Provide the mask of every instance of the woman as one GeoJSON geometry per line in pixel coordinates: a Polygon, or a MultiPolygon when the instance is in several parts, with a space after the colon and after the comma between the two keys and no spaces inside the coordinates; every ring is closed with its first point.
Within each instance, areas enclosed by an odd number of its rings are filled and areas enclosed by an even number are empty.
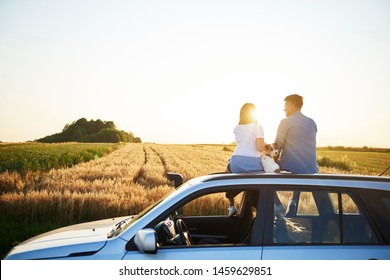
{"type": "MultiPolygon", "coordinates": [[[[236,147],[229,162],[228,168],[229,172],[236,173],[240,173],[261,172],[262,170],[260,155],[263,150],[265,145],[264,140],[264,134],[263,127],[257,123],[256,112],[256,108],[254,104],[250,103],[245,103],[240,110],[239,124],[234,129],[236,143],[236,147]]],[[[229,212],[229,216],[233,215],[238,211],[234,206],[234,197],[237,193],[226,193],[226,197],[228,198],[230,203],[229,212]]]]}

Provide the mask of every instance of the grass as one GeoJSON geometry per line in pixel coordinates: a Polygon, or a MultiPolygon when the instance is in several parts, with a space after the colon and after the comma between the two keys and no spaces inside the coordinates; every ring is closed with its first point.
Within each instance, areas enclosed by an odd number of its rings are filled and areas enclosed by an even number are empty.
{"type": "Polygon", "coordinates": [[[319,158],[317,161],[318,166],[322,167],[335,168],[344,171],[351,171],[352,168],[350,163],[346,160],[348,159],[340,160],[335,160],[327,156],[326,156],[319,158]]]}
{"type": "MultiPolygon", "coordinates": [[[[368,175],[380,175],[390,164],[390,149],[363,149],[365,148],[355,149],[336,150],[327,148],[320,148],[318,151],[318,162],[321,172],[321,167],[325,167],[332,168],[342,173],[346,173],[368,175]]],[[[389,173],[386,173],[387,174],[389,177],[389,173]]]]}
{"type": "MultiPolygon", "coordinates": [[[[0,144],[0,226],[0,255],[2,256],[17,243],[42,232],[63,226],[88,221],[138,213],[174,189],[173,183],[166,180],[165,173],[170,172],[177,172],[182,174],[186,180],[206,174],[224,171],[227,163],[234,149],[234,145],[189,145],[127,144],[120,145],[110,144],[46,144],[27,143],[23,144],[0,144]],[[66,164],[56,165],[64,154],[69,156],[66,164]],[[93,159],[88,161],[83,152],[90,149],[93,159]],[[23,168],[4,168],[6,162],[10,166],[23,166],[23,168]],[[77,160],[71,160],[73,154],[77,160]]],[[[390,154],[388,150],[337,150],[324,148],[318,150],[319,169],[321,173],[342,173],[372,175],[380,174],[390,163],[390,154]]],[[[201,207],[205,210],[208,206],[211,214],[220,211],[226,212],[226,198],[217,196],[211,201],[197,201],[199,205],[183,210],[191,212],[201,207]]]]}
{"type": "Polygon", "coordinates": [[[39,171],[46,172],[54,168],[55,169],[74,166],[73,165],[99,158],[111,152],[120,146],[117,144],[112,144],[100,143],[94,144],[90,143],[86,144],[78,143],[71,143],[49,144],[31,142],[32,143],[0,144],[0,173],[6,171],[15,171],[19,173],[24,174],[31,171],[35,172],[39,171]]]}

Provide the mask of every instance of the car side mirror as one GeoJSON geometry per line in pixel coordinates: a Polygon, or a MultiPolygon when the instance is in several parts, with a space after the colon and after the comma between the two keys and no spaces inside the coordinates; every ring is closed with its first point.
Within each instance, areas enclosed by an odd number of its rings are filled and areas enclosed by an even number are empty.
{"type": "Polygon", "coordinates": [[[154,229],[150,228],[146,228],[146,229],[139,230],[135,236],[134,241],[135,244],[138,250],[144,253],[151,254],[156,254],[157,252],[157,237],[156,232],[154,229]]]}
{"type": "Polygon", "coordinates": [[[173,181],[174,181],[175,188],[177,188],[183,184],[183,176],[181,175],[182,174],[169,172],[165,175],[167,176],[168,180],[173,181]]]}

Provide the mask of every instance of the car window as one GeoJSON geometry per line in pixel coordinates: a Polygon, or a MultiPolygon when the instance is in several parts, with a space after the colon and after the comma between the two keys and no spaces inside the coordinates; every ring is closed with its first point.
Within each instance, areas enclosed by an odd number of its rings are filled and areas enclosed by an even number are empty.
{"type": "MultiPolygon", "coordinates": [[[[182,207],[178,211],[179,216],[227,216],[229,213],[228,208],[229,210],[229,202],[227,198],[225,192],[220,192],[204,195],[193,200],[182,207]]],[[[237,210],[240,210],[241,201],[244,194],[241,192],[234,197],[234,204],[237,210]]]]}
{"type": "Polygon", "coordinates": [[[158,246],[167,249],[188,244],[192,246],[205,245],[222,246],[239,244],[244,245],[250,244],[256,218],[256,208],[259,197],[259,191],[240,189],[238,190],[226,190],[212,193],[204,194],[178,206],[169,216],[158,221],[154,227],[157,234],[158,242],[158,246]],[[234,205],[238,210],[229,216],[229,197],[234,196],[234,205]]]}
{"type": "Polygon", "coordinates": [[[385,207],[387,211],[387,213],[390,213],[390,198],[386,197],[383,197],[382,200],[382,202],[385,207]]]}
{"type": "Polygon", "coordinates": [[[365,244],[378,243],[378,240],[367,219],[357,204],[351,193],[344,193],[319,190],[306,191],[294,191],[284,190],[275,192],[274,215],[273,243],[283,244],[365,244]]]}
{"type": "Polygon", "coordinates": [[[386,243],[390,243],[390,191],[381,190],[365,189],[360,189],[359,192],[360,196],[364,201],[365,205],[367,205],[369,213],[371,214],[371,218],[375,219],[375,222],[378,230],[380,230],[384,239],[386,243]]]}
{"type": "Polygon", "coordinates": [[[317,207],[315,203],[314,198],[312,192],[301,192],[300,195],[300,202],[298,205],[297,211],[297,215],[319,215],[317,207]]]}

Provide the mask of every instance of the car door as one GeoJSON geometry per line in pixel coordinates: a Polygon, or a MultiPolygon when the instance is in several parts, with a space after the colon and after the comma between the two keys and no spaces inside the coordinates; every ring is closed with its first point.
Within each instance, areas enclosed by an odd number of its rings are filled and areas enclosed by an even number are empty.
{"type": "Polygon", "coordinates": [[[253,244],[251,239],[253,231],[258,231],[260,220],[256,220],[256,208],[258,200],[258,193],[257,191],[255,203],[251,194],[243,190],[242,194],[235,198],[239,210],[237,215],[230,217],[227,215],[228,203],[224,192],[213,193],[204,195],[193,200],[176,210],[175,219],[182,219],[186,225],[193,240],[192,246],[188,246],[173,244],[158,246],[156,254],[150,254],[142,253],[137,250],[129,250],[124,259],[153,260],[194,260],[198,259],[205,260],[260,260],[262,247],[259,243],[253,244]]]}
{"type": "Polygon", "coordinates": [[[176,216],[184,221],[188,228],[195,245],[203,240],[214,240],[219,243],[226,244],[234,242],[233,237],[236,230],[240,222],[244,217],[244,212],[238,205],[242,206],[244,195],[241,193],[235,197],[235,203],[240,211],[236,215],[228,216],[228,211],[227,200],[224,193],[219,192],[219,193],[206,194],[193,200],[182,207],[178,212],[176,216]]]}
{"type": "Polygon", "coordinates": [[[347,189],[310,187],[297,187],[291,188],[274,188],[269,195],[280,201],[279,207],[271,205],[268,206],[273,209],[267,217],[265,238],[262,259],[267,260],[295,259],[299,260],[312,259],[320,260],[327,259],[344,259],[348,260],[359,259],[363,260],[372,259],[390,259],[390,247],[383,244],[375,227],[367,217],[367,213],[362,205],[358,205],[355,193],[347,189]]]}
{"type": "Polygon", "coordinates": [[[148,254],[137,251],[128,251],[124,258],[126,260],[259,260],[261,257],[261,246],[255,246],[241,245],[235,246],[231,244],[229,245],[224,245],[219,244],[215,245],[192,246],[186,247],[174,247],[158,248],[156,254],[148,254]]]}

